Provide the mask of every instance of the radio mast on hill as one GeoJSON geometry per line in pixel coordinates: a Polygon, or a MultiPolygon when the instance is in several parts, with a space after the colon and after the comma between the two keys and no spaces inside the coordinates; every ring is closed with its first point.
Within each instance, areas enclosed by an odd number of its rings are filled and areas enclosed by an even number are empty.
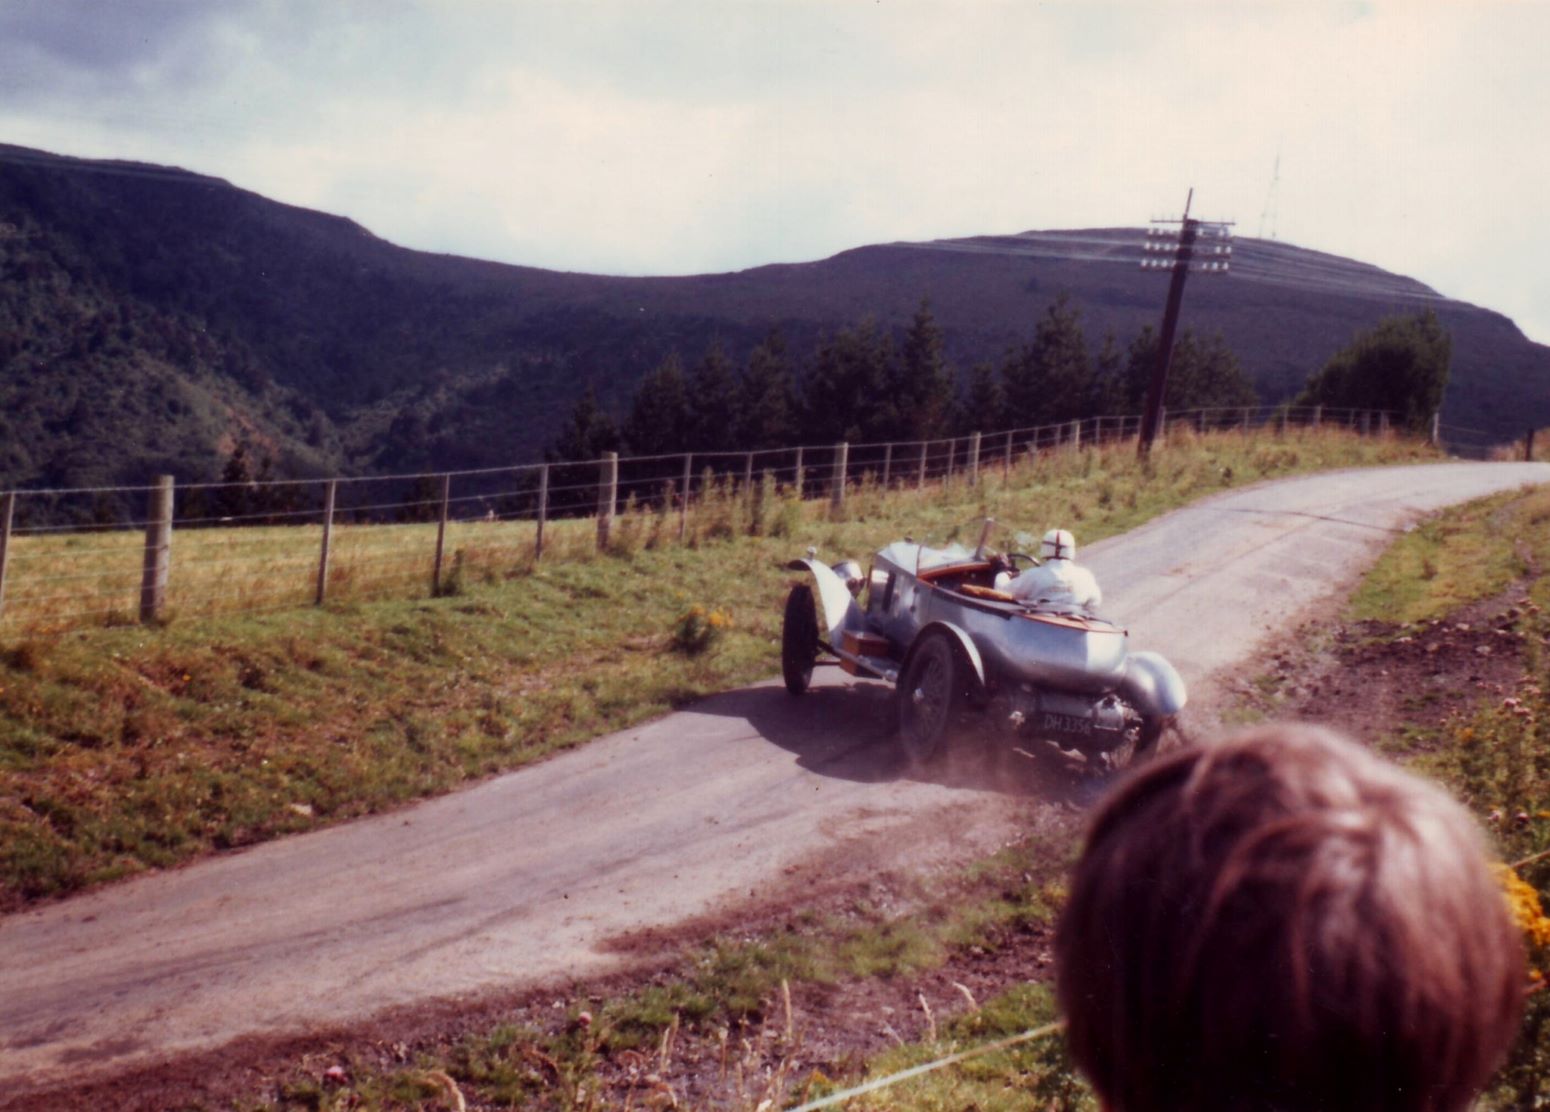
{"type": "Polygon", "coordinates": [[[1268,190],[1266,202],[1260,218],[1258,237],[1274,240],[1278,237],[1276,232],[1280,152],[1278,148],[1274,166],[1272,180],[1268,190]]]}

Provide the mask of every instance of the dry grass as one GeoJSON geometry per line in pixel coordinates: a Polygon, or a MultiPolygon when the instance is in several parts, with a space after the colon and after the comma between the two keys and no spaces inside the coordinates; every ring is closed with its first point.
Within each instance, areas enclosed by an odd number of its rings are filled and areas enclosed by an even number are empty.
{"type": "MultiPolygon", "coordinates": [[[[1132,523],[1177,502],[1179,492],[1328,466],[1416,459],[1427,454],[1416,444],[1387,437],[1360,439],[1342,430],[1291,429],[1282,434],[1197,433],[1181,427],[1146,466],[1126,443],[1100,449],[1027,453],[1008,470],[997,461],[982,468],[980,485],[970,488],[963,474],[917,487],[883,489],[872,474],[862,474],[838,513],[824,501],[797,502],[789,490],[766,482],[746,491],[707,480],[693,507],[682,542],[678,513],[626,503],[614,524],[610,555],[624,556],[681,545],[691,548],[744,536],[788,538],[820,521],[832,524],[905,517],[914,531],[933,526],[944,535],[977,511],[1032,526],[1045,517],[1082,529],[1088,521],[1132,523]]],[[[35,636],[89,626],[119,626],[138,622],[145,537],[134,529],[18,535],[12,538],[0,620],[0,638],[35,636]]],[[[188,528],[175,530],[163,622],[289,609],[312,605],[317,593],[322,529],[315,525],[188,528]]],[[[332,535],[326,598],[337,604],[433,594],[436,524],[335,524],[332,535]]],[[[536,563],[536,524],[530,520],[449,522],[445,539],[440,593],[450,594],[532,573],[536,563]]],[[[590,517],[546,522],[544,564],[596,559],[596,522],[590,517]]]]}

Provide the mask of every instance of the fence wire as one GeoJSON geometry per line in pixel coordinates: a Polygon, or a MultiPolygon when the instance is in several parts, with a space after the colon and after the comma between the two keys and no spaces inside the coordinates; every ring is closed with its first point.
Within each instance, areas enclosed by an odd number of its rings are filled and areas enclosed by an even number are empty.
{"type": "MultiPolygon", "coordinates": [[[[0,632],[61,629],[93,622],[153,621],[173,615],[261,611],[264,603],[286,598],[280,608],[327,600],[446,589],[458,574],[519,571],[547,559],[587,554],[603,546],[630,515],[655,515],[666,530],[684,530],[694,514],[720,502],[771,499],[839,500],[862,487],[901,491],[1008,474],[1015,465],[1046,452],[1135,442],[1142,422],[1137,415],[1105,415],[1082,420],[939,439],[670,454],[399,475],[179,485],[165,503],[157,502],[160,484],[0,492],[12,512],[0,535],[0,632]]],[[[1371,434],[1387,433],[1392,418],[1381,411],[1231,407],[1164,414],[1162,435],[1333,426],[1371,434]]],[[[1480,431],[1441,425],[1434,433],[1460,455],[1487,455],[1491,448],[1480,431]]]]}

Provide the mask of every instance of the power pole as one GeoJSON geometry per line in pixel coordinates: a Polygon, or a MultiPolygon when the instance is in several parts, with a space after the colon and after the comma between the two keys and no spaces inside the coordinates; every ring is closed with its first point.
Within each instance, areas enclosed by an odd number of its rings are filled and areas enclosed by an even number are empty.
{"type": "Polygon", "coordinates": [[[1173,252],[1173,260],[1142,258],[1142,269],[1155,270],[1169,269],[1172,273],[1153,376],[1150,384],[1138,442],[1138,455],[1147,456],[1158,431],[1186,277],[1191,270],[1220,274],[1226,274],[1231,250],[1229,229],[1231,222],[1203,222],[1189,216],[1193,193],[1191,187],[1181,220],[1154,220],[1145,247],[1149,252],[1173,252]],[[1179,224],[1176,234],[1165,226],[1179,224]],[[1203,238],[1208,241],[1197,250],[1196,243],[1203,238]],[[1177,234],[1176,245],[1171,237],[1177,234]]]}

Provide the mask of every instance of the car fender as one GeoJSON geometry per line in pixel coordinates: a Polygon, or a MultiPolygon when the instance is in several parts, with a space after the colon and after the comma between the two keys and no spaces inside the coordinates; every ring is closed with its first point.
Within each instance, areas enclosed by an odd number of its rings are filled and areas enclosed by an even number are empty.
{"type": "Polygon", "coordinates": [[[1118,686],[1118,693],[1145,715],[1169,718],[1180,712],[1188,701],[1184,682],[1169,661],[1157,652],[1140,651],[1128,654],[1124,674],[1118,686]]]}
{"type": "Polygon", "coordinates": [[[865,624],[864,615],[845,582],[832,568],[814,558],[791,560],[785,567],[793,571],[807,570],[811,573],[816,589],[824,629],[831,644],[835,642],[844,629],[861,630],[865,624]]]}
{"type": "Polygon", "coordinates": [[[986,688],[986,671],[980,652],[970,636],[965,630],[949,622],[937,620],[927,624],[913,640],[898,673],[901,677],[905,674],[918,647],[932,631],[941,631],[955,643],[960,651],[960,659],[966,662],[972,671],[978,692],[983,693],[986,688]]]}

